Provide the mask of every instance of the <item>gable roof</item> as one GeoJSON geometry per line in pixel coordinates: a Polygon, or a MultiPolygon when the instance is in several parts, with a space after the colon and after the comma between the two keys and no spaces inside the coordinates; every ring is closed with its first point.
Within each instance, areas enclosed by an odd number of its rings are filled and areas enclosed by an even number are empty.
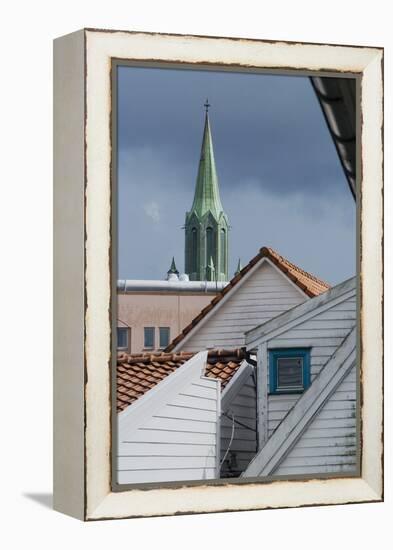
{"type": "Polygon", "coordinates": [[[309,297],[315,297],[329,289],[330,285],[311,274],[305,271],[288,260],[269,247],[263,247],[255,257],[243,268],[231,280],[213,299],[183,330],[166,348],[164,352],[171,352],[185,337],[222,299],[226,294],[234,288],[255,265],[265,258],[269,260],[285,275],[301,290],[309,297]]]}
{"type": "Polygon", "coordinates": [[[357,278],[353,277],[331,288],[323,294],[300,304],[265,322],[245,332],[245,342],[248,349],[260,342],[270,339],[273,333],[286,331],[286,325],[291,325],[298,320],[302,321],[307,316],[312,316],[318,312],[319,308],[323,307],[330,303],[334,300],[345,299],[356,291],[356,286],[357,278]]]}
{"type": "MultiPolygon", "coordinates": [[[[196,352],[181,352],[171,353],[162,352],[158,353],[128,354],[119,354],[117,360],[117,411],[121,412],[143,395],[184,364],[196,354],[196,352]]],[[[209,350],[207,357],[207,364],[205,370],[205,376],[221,380],[221,389],[224,389],[240,367],[246,356],[244,348],[232,350],[209,350]]]]}

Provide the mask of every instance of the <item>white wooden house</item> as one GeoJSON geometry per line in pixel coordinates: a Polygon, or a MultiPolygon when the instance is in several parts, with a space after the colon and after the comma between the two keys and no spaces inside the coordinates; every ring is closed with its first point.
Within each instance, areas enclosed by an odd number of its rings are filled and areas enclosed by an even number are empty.
{"type": "Polygon", "coordinates": [[[247,332],[245,339],[248,349],[168,352],[119,356],[117,376],[118,430],[118,480],[120,484],[206,479],[237,476],[258,477],[271,475],[356,473],[357,455],[356,416],[357,391],[356,360],[356,281],[351,279],[247,332]]]}
{"type": "MultiPolygon", "coordinates": [[[[326,291],[329,285],[295,265],[272,249],[264,246],[260,251],[199,314],[165,350],[195,352],[208,349],[234,349],[245,345],[244,332],[326,291]]],[[[249,363],[238,375],[239,379],[222,402],[221,427],[221,457],[229,450],[221,469],[221,477],[240,475],[258,450],[256,418],[256,380],[254,370],[249,363]]]]}
{"type": "Polygon", "coordinates": [[[356,279],[353,278],[259,326],[246,333],[246,349],[257,354],[257,408],[258,452],[243,473],[244,477],[303,475],[308,474],[357,473],[357,376],[356,353],[356,279]]]}
{"type": "MultiPolygon", "coordinates": [[[[256,429],[256,402],[253,387],[250,395],[246,380],[252,367],[247,363],[244,350],[220,351],[192,353],[123,354],[118,357],[117,374],[117,402],[118,418],[117,475],[119,484],[210,479],[219,478],[226,449],[222,440],[220,417],[228,401],[232,402],[235,393],[237,402],[248,400],[243,410],[250,410],[254,433],[256,429]]],[[[250,460],[243,465],[243,461],[236,465],[238,476],[250,460]]],[[[250,459],[254,456],[256,449],[253,445],[250,459]]]]}
{"type": "Polygon", "coordinates": [[[269,247],[262,247],[259,252],[212,300],[183,330],[164,351],[199,351],[207,349],[232,349],[244,346],[244,333],[254,327],[305,301],[326,291],[330,286],[313,275],[306,272],[285,258],[269,247]]]}

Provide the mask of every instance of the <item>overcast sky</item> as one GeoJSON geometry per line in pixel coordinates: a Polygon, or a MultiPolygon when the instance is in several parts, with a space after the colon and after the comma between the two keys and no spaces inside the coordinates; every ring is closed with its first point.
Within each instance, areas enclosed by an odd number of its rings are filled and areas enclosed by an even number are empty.
{"type": "Polygon", "coordinates": [[[163,279],[174,255],[179,271],[184,270],[184,223],[186,211],[191,207],[197,174],[204,121],[204,103],[207,96],[211,105],[209,113],[222,203],[230,222],[229,246],[230,272],[231,277],[240,256],[244,266],[264,246],[270,246],[304,269],[333,284],[355,275],[355,206],[320,108],[307,77],[277,76],[222,72],[147,68],[120,67],[118,77],[118,222],[119,242],[118,277],[132,279],[163,279]]]}

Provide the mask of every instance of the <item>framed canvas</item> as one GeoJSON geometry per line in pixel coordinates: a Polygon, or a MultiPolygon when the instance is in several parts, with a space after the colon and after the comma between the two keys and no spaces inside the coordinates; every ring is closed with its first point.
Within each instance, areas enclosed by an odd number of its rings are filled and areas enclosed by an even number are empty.
{"type": "Polygon", "coordinates": [[[381,48],[85,29],[55,40],[54,47],[54,260],[55,264],[54,397],[54,509],[84,520],[88,520],[382,501],[383,495],[383,52],[381,48]],[[261,227],[267,241],[259,242],[261,227]]]}

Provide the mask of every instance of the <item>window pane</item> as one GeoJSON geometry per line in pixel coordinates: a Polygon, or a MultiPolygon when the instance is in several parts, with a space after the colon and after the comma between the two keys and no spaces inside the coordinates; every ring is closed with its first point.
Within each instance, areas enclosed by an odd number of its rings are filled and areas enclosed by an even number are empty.
{"type": "Polygon", "coordinates": [[[118,327],[117,330],[117,348],[120,349],[128,349],[128,328],[124,327],[118,327]]]}
{"type": "Polygon", "coordinates": [[[221,257],[221,262],[220,269],[221,273],[225,273],[226,271],[226,234],[225,229],[221,229],[220,237],[221,241],[220,245],[221,257]]]}
{"type": "MultiPolygon", "coordinates": [[[[210,260],[212,257],[214,262],[214,237],[213,230],[210,226],[206,230],[206,265],[209,265],[210,260]]],[[[216,264],[214,267],[217,268],[216,264]]]]}
{"type": "Polygon", "coordinates": [[[288,357],[286,358],[277,358],[277,389],[288,389],[303,388],[303,359],[300,357],[288,357]]]}
{"type": "Polygon", "coordinates": [[[147,348],[153,348],[154,346],[154,327],[145,327],[144,330],[144,347],[147,348]]]}
{"type": "Polygon", "coordinates": [[[191,261],[191,268],[193,274],[197,271],[197,259],[199,254],[198,247],[198,238],[197,229],[193,228],[191,233],[192,237],[191,236],[192,241],[191,252],[192,252],[191,261]]]}
{"type": "Polygon", "coordinates": [[[159,330],[159,346],[160,348],[164,348],[168,346],[169,344],[170,335],[170,331],[169,327],[160,327],[159,330]]]}

